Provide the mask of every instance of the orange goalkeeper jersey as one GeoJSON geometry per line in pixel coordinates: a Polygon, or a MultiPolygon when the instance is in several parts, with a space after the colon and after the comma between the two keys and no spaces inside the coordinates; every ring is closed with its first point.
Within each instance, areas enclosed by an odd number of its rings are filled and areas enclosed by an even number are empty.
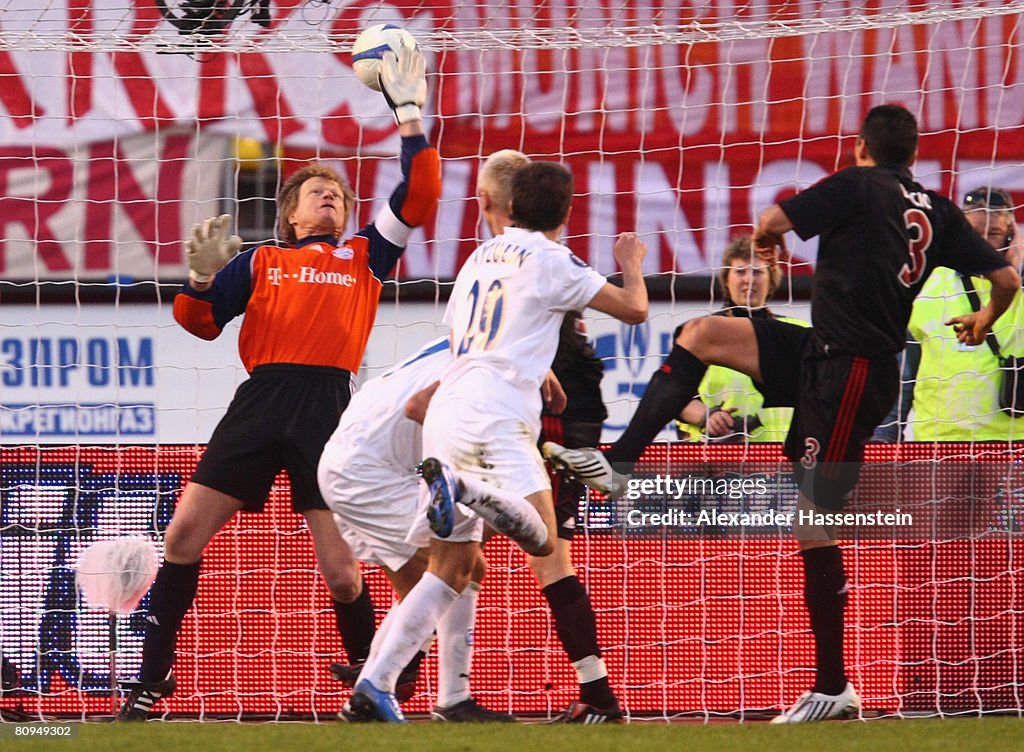
{"type": "MultiPolygon", "coordinates": [[[[174,300],[174,318],[187,330],[203,339],[214,340],[231,319],[244,313],[239,342],[239,354],[248,373],[261,364],[280,363],[334,367],[357,372],[375,319],[383,279],[390,273],[404,248],[386,240],[372,223],[341,244],[334,236],[303,238],[296,247],[265,245],[242,252],[218,272],[210,289],[200,292],[187,283],[174,300]]],[[[437,153],[422,137],[403,138],[403,168],[406,178],[392,194],[391,207],[397,218],[410,227],[423,222],[433,210],[440,193],[440,174],[437,153]]]]}

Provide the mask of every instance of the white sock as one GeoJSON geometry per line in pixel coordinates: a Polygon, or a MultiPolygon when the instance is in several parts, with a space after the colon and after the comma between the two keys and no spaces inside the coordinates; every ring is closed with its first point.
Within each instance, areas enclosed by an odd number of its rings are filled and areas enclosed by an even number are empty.
{"type": "Polygon", "coordinates": [[[466,588],[440,621],[437,628],[438,650],[438,692],[437,703],[440,707],[449,708],[471,697],[469,674],[472,660],[473,635],[478,597],[481,587],[480,583],[470,582],[466,588]]]}
{"type": "Polygon", "coordinates": [[[603,660],[595,655],[591,655],[573,663],[572,664],[577,674],[578,684],[590,683],[608,676],[606,665],[603,660]]]}
{"type": "Polygon", "coordinates": [[[505,491],[493,485],[465,475],[459,475],[464,491],[460,502],[486,521],[498,532],[506,535],[516,543],[526,547],[536,549],[546,542],[548,533],[547,528],[539,513],[529,501],[523,497],[505,491]]]}
{"type": "Polygon", "coordinates": [[[380,624],[377,629],[370,647],[370,651],[364,665],[363,672],[360,673],[360,679],[367,668],[372,666],[389,631],[395,619],[395,615],[400,602],[394,604],[380,624]]]}
{"type": "Polygon", "coordinates": [[[393,621],[381,642],[372,665],[367,665],[359,679],[367,679],[379,690],[394,692],[397,678],[436,627],[440,620],[460,595],[434,574],[426,571],[417,584],[394,610],[393,621]]]}

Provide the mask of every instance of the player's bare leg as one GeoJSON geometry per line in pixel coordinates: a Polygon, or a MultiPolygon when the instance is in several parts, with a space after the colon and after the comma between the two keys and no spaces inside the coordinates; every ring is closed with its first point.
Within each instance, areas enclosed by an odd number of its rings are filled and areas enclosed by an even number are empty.
{"type": "Polygon", "coordinates": [[[364,589],[358,562],[351,548],[341,535],[331,511],[327,509],[309,509],[303,513],[314,544],[314,552],[325,584],[331,596],[335,601],[343,603],[352,603],[364,589]]]}
{"type": "Polygon", "coordinates": [[[404,598],[418,582],[422,575],[427,569],[429,562],[429,548],[421,548],[416,553],[407,563],[397,570],[393,570],[383,567],[383,571],[399,598],[404,598]]]}
{"type": "Polygon", "coordinates": [[[368,589],[363,586],[359,565],[350,547],[341,535],[331,511],[327,509],[308,509],[304,514],[313,540],[315,553],[321,573],[332,600],[332,608],[335,614],[336,626],[350,663],[355,664],[365,661],[369,653],[376,626],[374,605],[368,589]]]}

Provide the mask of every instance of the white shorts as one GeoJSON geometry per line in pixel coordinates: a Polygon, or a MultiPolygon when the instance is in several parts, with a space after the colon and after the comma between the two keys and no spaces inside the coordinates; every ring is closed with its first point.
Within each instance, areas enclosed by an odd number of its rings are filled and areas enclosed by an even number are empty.
{"type": "MultiPolygon", "coordinates": [[[[435,457],[445,463],[458,475],[468,475],[523,497],[551,488],[549,478],[537,447],[537,427],[511,415],[503,415],[499,404],[476,405],[466,400],[443,394],[439,391],[434,397],[428,410],[423,433],[423,457],[435,457]]],[[[484,522],[462,505],[456,505],[453,533],[444,541],[455,542],[482,541],[484,522]]],[[[424,515],[430,500],[424,489],[414,523],[407,538],[410,543],[421,547],[427,545],[432,535],[424,515]]]]}
{"type": "Polygon", "coordinates": [[[416,475],[381,465],[377,460],[330,441],[325,447],[318,469],[318,479],[321,493],[328,506],[334,513],[340,532],[359,560],[383,566],[393,571],[400,569],[416,554],[418,547],[407,542],[406,537],[418,506],[420,481],[416,475]]]}

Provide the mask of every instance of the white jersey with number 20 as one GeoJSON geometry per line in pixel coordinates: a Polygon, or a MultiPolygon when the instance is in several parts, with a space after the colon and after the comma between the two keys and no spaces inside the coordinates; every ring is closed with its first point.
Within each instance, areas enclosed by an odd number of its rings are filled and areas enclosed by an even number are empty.
{"type": "Polygon", "coordinates": [[[457,379],[460,373],[470,369],[484,368],[493,372],[495,378],[524,391],[538,391],[551,365],[557,348],[559,328],[565,311],[584,309],[606,283],[606,279],[572,254],[568,248],[548,239],[542,233],[511,227],[502,234],[480,245],[460,270],[445,315],[445,323],[449,324],[456,360],[445,379],[457,379]]]}

